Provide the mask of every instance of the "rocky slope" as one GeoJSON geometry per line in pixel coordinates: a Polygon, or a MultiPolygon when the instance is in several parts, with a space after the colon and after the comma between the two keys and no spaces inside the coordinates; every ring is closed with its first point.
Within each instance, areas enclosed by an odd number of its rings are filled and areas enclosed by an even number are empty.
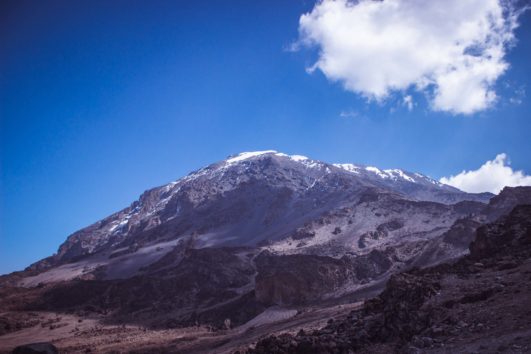
{"type": "Polygon", "coordinates": [[[263,339],[247,353],[350,353],[354,352],[373,353],[402,352],[414,353],[501,352],[522,353],[531,352],[531,205],[519,205],[509,214],[490,224],[480,227],[474,241],[470,246],[470,254],[452,265],[446,264],[422,270],[417,269],[392,276],[385,289],[379,296],[366,302],[363,308],[352,312],[344,319],[338,321],[330,320],[326,327],[308,333],[301,331],[296,335],[284,334],[263,339]]]}

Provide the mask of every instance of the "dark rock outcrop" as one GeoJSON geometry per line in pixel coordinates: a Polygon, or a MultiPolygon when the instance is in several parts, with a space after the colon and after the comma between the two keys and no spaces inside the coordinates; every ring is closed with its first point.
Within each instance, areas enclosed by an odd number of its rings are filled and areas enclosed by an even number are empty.
{"type": "Polygon", "coordinates": [[[270,305],[303,305],[322,299],[327,295],[331,296],[339,289],[348,284],[356,284],[381,275],[388,271],[392,265],[392,252],[383,252],[375,250],[366,255],[355,257],[344,257],[337,259],[331,257],[311,255],[275,255],[268,252],[262,252],[255,260],[258,273],[255,280],[256,297],[260,302],[270,305]]]}
{"type": "Polygon", "coordinates": [[[531,204],[531,187],[525,187],[506,187],[497,195],[491,199],[488,205],[482,213],[486,215],[489,221],[494,221],[500,217],[507,214],[517,205],[531,204]]]}
{"type": "Polygon", "coordinates": [[[325,294],[330,293],[339,288],[354,277],[353,270],[345,259],[336,259],[329,257],[310,255],[273,255],[268,252],[264,252],[255,259],[258,273],[255,286],[257,299],[266,304],[288,305],[301,304],[306,304],[321,298],[325,294]]]}
{"type": "Polygon", "coordinates": [[[375,342],[408,341],[416,334],[430,327],[431,323],[431,310],[421,308],[427,299],[437,293],[440,286],[437,281],[412,273],[393,275],[381,295],[367,303],[362,311],[356,311],[349,314],[345,320],[339,321],[332,321],[324,328],[307,333],[300,331],[296,336],[286,335],[268,337],[258,342],[255,348],[247,353],[259,354],[274,353],[282,354],[295,353],[349,353],[375,342]]]}
{"type": "Polygon", "coordinates": [[[57,354],[59,353],[57,349],[53,344],[46,342],[41,342],[39,343],[35,343],[19,346],[13,350],[13,354],[57,354]]]}
{"type": "Polygon", "coordinates": [[[531,205],[521,205],[514,208],[510,214],[493,223],[482,226],[478,229],[476,239],[470,245],[470,254],[473,259],[480,259],[493,256],[498,253],[502,253],[508,249],[521,247],[523,248],[531,246],[531,205]]]}

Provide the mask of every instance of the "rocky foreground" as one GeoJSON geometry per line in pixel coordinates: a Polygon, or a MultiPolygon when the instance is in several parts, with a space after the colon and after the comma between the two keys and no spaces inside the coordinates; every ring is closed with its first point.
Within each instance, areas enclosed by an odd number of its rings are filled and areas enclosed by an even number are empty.
{"type": "Polygon", "coordinates": [[[255,348],[249,349],[246,353],[386,353],[393,352],[416,353],[486,353],[504,352],[513,353],[531,353],[531,205],[522,205],[515,208],[509,215],[479,229],[475,240],[470,246],[471,254],[452,264],[445,264],[421,270],[417,269],[395,275],[391,278],[383,292],[377,297],[366,302],[361,309],[352,311],[344,320],[330,319],[328,325],[321,329],[308,332],[302,330],[296,335],[287,334],[267,337],[258,342],[255,348]]]}

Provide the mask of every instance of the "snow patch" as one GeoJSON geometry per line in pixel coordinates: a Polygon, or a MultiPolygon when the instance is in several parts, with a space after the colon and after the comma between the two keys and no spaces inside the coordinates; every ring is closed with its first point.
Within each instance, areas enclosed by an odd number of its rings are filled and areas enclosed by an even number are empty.
{"type": "Polygon", "coordinates": [[[298,161],[306,167],[309,168],[317,168],[321,166],[322,164],[318,162],[313,160],[307,159],[308,160],[304,160],[298,161]]]}
{"type": "Polygon", "coordinates": [[[318,161],[309,159],[308,157],[301,155],[290,155],[272,150],[264,150],[266,151],[244,152],[239,154],[234,157],[227,159],[221,169],[228,167],[234,164],[251,158],[267,154],[273,154],[279,157],[285,157],[301,164],[308,168],[320,168],[323,164],[318,161]]]}
{"type": "Polygon", "coordinates": [[[414,175],[432,184],[439,186],[443,186],[444,184],[428,176],[423,175],[418,173],[414,173],[414,175]]]}
{"type": "Polygon", "coordinates": [[[380,177],[383,178],[389,178],[389,176],[385,173],[379,169],[375,167],[371,166],[367,166],[365,169],[370,172],[374,173],[380,177]]]}
{"type": "Polygon", "coordinates": [[[399,178],[405,180],[409,182],[416,183],[415,179],[408,175],[403,171],[399,169],[391,169],[381,170],[375,167],[369,166],[365,168],[365,169],[370,172],[374,173],[380,177],[386,179],[398,180],[399,178]]]}
{"type": "Polygon", "coordinates": [[[359,174],[360,167],[349,163],[341,164],[335,163],[337,164],[333,164],[334,166],[342,169],[352,173],[359,174]]]}
{"type": "Polygon", "coordinates": [[[397,169],[387,169],[389,170],[384,170],[385,173],[394,177],[393,179],[401,178],[410,182],[415,182],[415,180],[406,174],[401,170],[397,169]]]}
{"type": "Polygon", "coordinates": [[[230,164],[245,160],[254,157],[266,154],[277,154],[277,151],[273,150],[265,150],[265,151],[245,152],[241,153],[234,157],[230,158],[226,160],[226,163],[230,164]]]}
{"type": "Polygon", "coordinates": [[[114,221],[113,222],[114,225],[113,226],[109,228],[109,232],[112,232],[126,225],[129,221],[132,215],[127,213],[123,219],[118,219],[114,221]]]}
{"type": "Polygon", "coordinates": [[[309,160],[309,158],[305,156],[299,155],[289,155],[291,156],[287,156],[291,159],[295,161],[299,162],[307,160],[309,160]]]}

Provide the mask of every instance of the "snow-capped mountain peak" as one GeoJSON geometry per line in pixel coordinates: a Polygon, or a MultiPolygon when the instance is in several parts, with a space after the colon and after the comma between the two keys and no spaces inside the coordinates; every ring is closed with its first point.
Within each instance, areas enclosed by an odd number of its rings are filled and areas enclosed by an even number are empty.
{"type": "Polygon", "coordinates": [[[210,245],[214,242],[227,242],[224,237],[241,238],[246,240],[243,244],[253,244],[267,238],[274,228],[272,219],[280,230],[293,217],[299,217],[301,212],[309,215],[325,205],[344,202],[342,198],[358,198],[364,190],[371,189],[379,193],[393,193],[409,200],[430,201],[445,204],[452,204],[464,200],[486,201],[491,195],[471,195],[449,186],[443,185],[426,176],[397,169],[380,169],[376,167],[351,164],[331,164],[299,155],[290,155],[273,150],[264,150],[237,154],[193,172],[171,183],[148,190],[130,206],[72,235],[59,250],[56,260],[65,260],[96,252],[107,247],[124,247],[130,243],[152,238],[163,239],[173,239],[176,234],[185,235],[204,222],[212,230],[219,226],[215,236],[203,236],[204,245],[210,245]],[[247,219],[240,216],[253,208],[258,209],[247,219]],[[247,240],[246,227],[257,237],[247,240]],[[258,225],[253,218],[262,220],[258,225]],[[281,211],[278,205],[282,205],[285,209],[281,211]]]}
{"type": "Polygon", "coordinates": [[[285,157],[297,162],[303,162],[311,159],[307,157],[302,155],[291,155],[276,151],[277,150],[264,150],[262,151],[243,152],[235,155],[229,156],[224,162],[229,165],[232,164],[251,159],[257,157],[265,155],[273,155],[279,157],[285,157]]]}
{"type": "Polygon", "coordinates": [[[225,163],[230,164],[236,163],[242,161],[255,157],[268,154],[278,154],[278,152],[274,150],[263,150],[265,151],[244,152],[238,154],[228,158],[225,162],[225,163]]]}

